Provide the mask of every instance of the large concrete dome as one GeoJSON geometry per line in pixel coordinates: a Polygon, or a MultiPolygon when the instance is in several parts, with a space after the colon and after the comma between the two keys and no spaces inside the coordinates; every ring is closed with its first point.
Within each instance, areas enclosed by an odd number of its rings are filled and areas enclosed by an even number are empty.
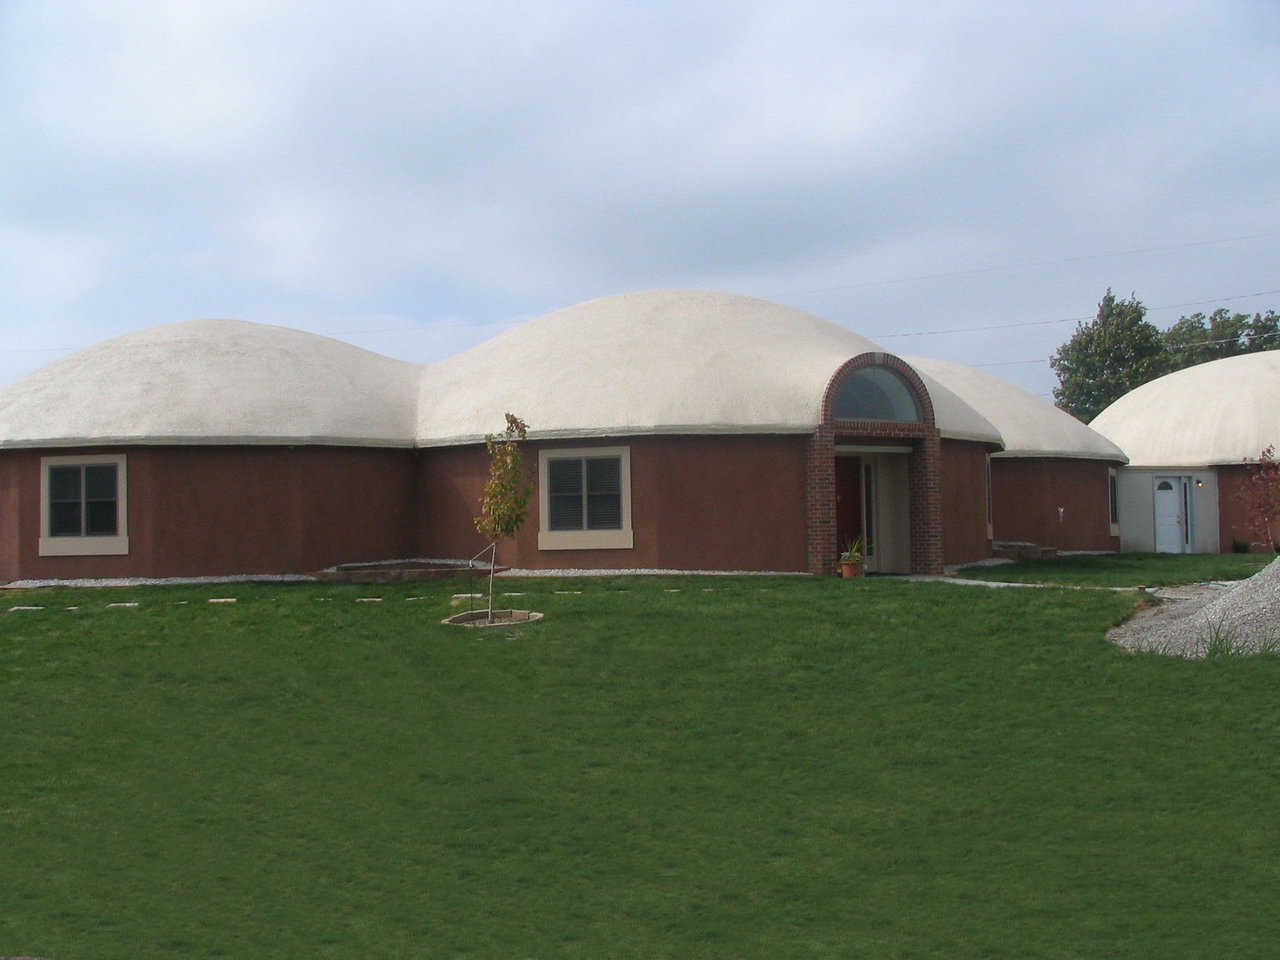
{"type": "Polygon", "coordinates": [[[1247,459],[1255,462],[1260,452],[1271,443],[1280,447],[1280,349],[1227,358],[1183,369],[1140,386],[1112,403],[1094,419],[1089,426],[1123,448],[1133,467],[1187,467],[1238,464],[1247,459]]]}
{"type": "Polygon", "coordinates": [[[1122,463],[1126,460],[1125,452],[1105,437],[1045,400],[993,375],[965,365],[929,358],[905,357],[918,372],[942,383],[991,422],[1003,437],[1005,449],[993,457],[1018,458],[1042,457],[1103,460],[1122,463]]]}
{"type": "Polygon", "coordinates": [[[418,368],[326,337],[290,329],[231,320],[196,320],[151,328],[121,336],[60,359],[0,390],[0,447],[194,443],[209,444],[321,444],[379,446],[412,446],[418,368]]]}
{"type": "MultiPolygon", "coordinates": [[[[538,438],[673,434],[811,433],[820,423],[822,396],[832,375],[851,357],[886,351],[860,335],[801,311],[741,295],[692,291],[658,291],[609,297],[569,307],[513,328],[486,343],[436,364],[421,366],[390,359],[332,339],[296,330],[230,320],[196,320],[132,332],[65,357],[0,390],[0,448],[144,444],[225,444],[429,446],[473,443],[501,427],[506,410],[525,418],[538,438]]],[[[933,404],[936,425],[944,437],[1000,444],[1002,435],[990,421],[923,367],[919,373],[933,404]]]]}
{"type": "MultiPolygon", "coordinates": [[[[575,305],[520,325],[477,347],[428,367],[422,377],[417,436],[421,445],[472,443],[502,424],[504,411],[515,412],[530,424],[532,437],[674,434],[811,433],[820,422],[822,396],[829,379],[846,360],[864,353],[886,351],[860,335],[801,311],[742,295],[696,291],[655,291],[612,296],[575,305]]],[[[926,377],[938,427],[946,435],[999,443],[999,435],[993,426],[955,395],[926,377]]]]}

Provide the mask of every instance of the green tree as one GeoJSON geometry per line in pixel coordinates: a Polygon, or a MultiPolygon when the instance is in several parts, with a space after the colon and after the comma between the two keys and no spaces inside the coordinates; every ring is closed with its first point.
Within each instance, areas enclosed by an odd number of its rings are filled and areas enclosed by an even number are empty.
{"type": "Polygon", "coordinates": [[[1117,299],[1109,287],[1098,306],[1096,318],[1088,323],[1078,323],[1074,335],[1051,358],[1050,363],[1059,380],[1053,396],[1060,408],[1087,423],[1114,400],[1138,386],[1168,371],[1168,356],[1160,331],[1145,318],[1146,308],[1132,293],[1128,299],[1117,299]]]}
{"type": "Polygon", "coordinates": [[[1280,348],[1280,315],[1270,310],[1265,314],[1230,313],[1226,308],[1220,308],[1206,316],[1202,312],[1180,317],[1162,336],[1169,356],[1169,370],[1176,370],[1204,362],[1253,352],[1280,348]]]}

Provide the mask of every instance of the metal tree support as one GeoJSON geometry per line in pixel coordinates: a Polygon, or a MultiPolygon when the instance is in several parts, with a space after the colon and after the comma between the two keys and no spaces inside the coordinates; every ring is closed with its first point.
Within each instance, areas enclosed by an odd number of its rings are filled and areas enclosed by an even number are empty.
{"type": "Polygon", "coordinates": [[[496,541],[491,543],[474,556],[468,562],[468,567],[473,568],[476,560],[483,556],[486,552],[490,554],[489,567],[488,622],[492,623],[493,617],[493,582],[496,563],[496,541]]]}

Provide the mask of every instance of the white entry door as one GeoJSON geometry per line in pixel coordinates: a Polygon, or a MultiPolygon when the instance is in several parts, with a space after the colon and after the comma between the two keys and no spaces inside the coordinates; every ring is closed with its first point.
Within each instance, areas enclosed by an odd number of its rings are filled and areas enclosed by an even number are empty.
{"type": "Polygon", "coordinates": [[[1156,477],[1154,491],[1155,550],[1159,553],[1181,553],[1187,550],[1184,485],[1181,477],[1156,477]]]}

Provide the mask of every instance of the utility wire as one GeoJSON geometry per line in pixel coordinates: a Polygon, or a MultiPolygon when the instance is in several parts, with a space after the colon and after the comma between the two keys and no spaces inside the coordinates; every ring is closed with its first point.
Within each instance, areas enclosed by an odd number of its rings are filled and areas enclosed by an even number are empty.
{"type": "Polygon", "coordinates": [[[1129,249],[1043,260],[1016,262],[964,269],[906,276],[897,278],[873,280],[802,291],[786,291],[765,295],[769,297],[801,296],[886,285],[961,276],[975,275],[1005,270],[1012,270],[1086,261],[1116,257],[1207,246],[1279,236],[1280,231],[1269,231],[1255,234],[1129,249]]]}
{"type": "MultiPolygon", "coordinates": [[[[1038,358],[1036,359],[999,361],[972,363],[967,365],[975,367],[981,367],[1043,363],[1048,363],[1051,358],[1038,358]]],[[[1223,344],[1228,343],[1239,342],[1239,337],[1194,341],[1179,345],[1179,349],[1223,344]]],[[[1250,343],[1266,340],[1280,336],[1280,330],[1274,332],[1262,334],[1249,338],[1250,343]]]]}
{"type": "MultiPolygon", "coordinates": [[[[532,315],[522,315],[517,317],[476,323],[463,320],[436,321],[426,325],[413,322],[404,325],[381,328],[359,328],[317,331],[325,336],[362,335],[434,329],[445,327],[469,327],[478,329],[497,326],[508,327],[522,320],[532,319],[532,315]]],[[[1017,321],[1010,323],[879,334],[873,335],[876,340],[905,337],[945,335],[1089,321],[1094,316],[1082,315],[1045,320],[1017,321]]],[[[1147,312],[1229,302],[1263,296],[1280,294],[1280,288],[1262,291],[1145,307],[1147,312]]],[[[0,353],[40,353],[69,352],[82,348],[73,346],[49,347],[40,348],[0,346],[0,353]]],[[[1184,246],[1192,246],[1224,241],[1203,241],[1184,246]]],[[[1017,362],[1040,362],[1036,361],[1012,361],[1017,362]]],[[[1265,237],[1271,234],[1258,234],[1265,237]]]]}
{"type": "MultiPolygon", "coordinates": [[[[1048,325],[1071,322],[1083,322],[1095,319],[1095,316],[1073,316],[1047,320],[1025,321],[970,327],[878,334],[875,339],[883,339],[913,336],[924,336],[974,332],[1023,327],[1048,325]]],[[[1146,307],[1147,312],[1226,302],[1268,295],[1280,294],[1280,288],[1250,293],[1217,298],[1146,307]]]]}

